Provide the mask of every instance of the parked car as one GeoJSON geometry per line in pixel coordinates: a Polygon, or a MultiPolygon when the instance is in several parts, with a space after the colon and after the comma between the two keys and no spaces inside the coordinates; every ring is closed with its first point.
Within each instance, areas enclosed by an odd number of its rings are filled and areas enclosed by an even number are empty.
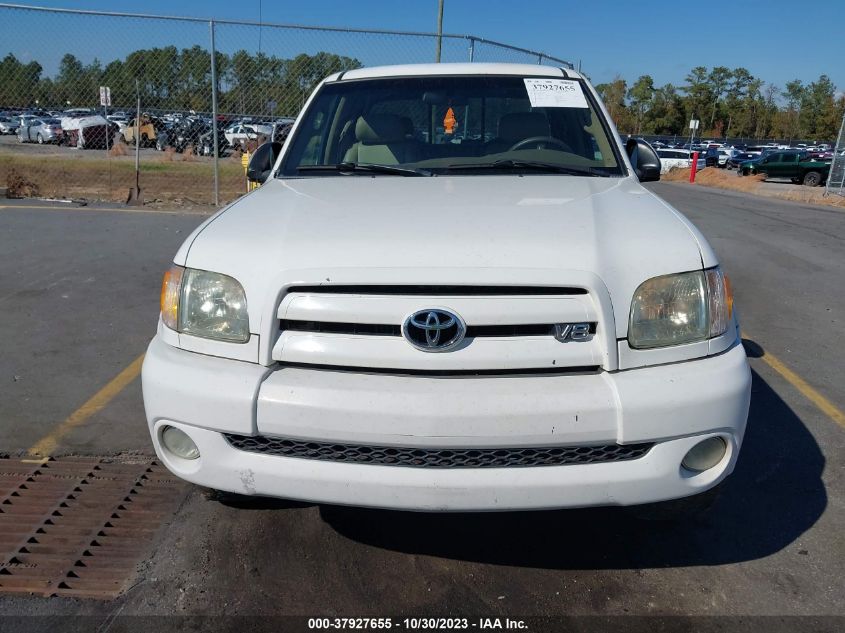
{"type": "MultiPolygon", "coordinates": [[[[244,149],[249,140],[257,140],[260,134],[256,127],[252,125],[242,124],[236,124],[226,129],[224,135],[228,144],[237,149],[244,149]]],[[[268,130],[265,135],[269,135],[273,130],[268,130]]]]}
{"type": "Polygon", "coordinates": [[[19,124],[19,122],[12,117],[8,116],[0,116],[0,134],[5,135],[16,134],[19,124]]]}
{"type": "Polygon", "coordinates": [[[198,153],[199,141],[199,137],[210,129],[210,126],[203,120],[192,118],[184,119],[181,123],[170,130],[168,136],[168,144],[173,147],[179,152],[183,152],[189,148],[191,149],[193,153],[198,153]]]}
{"type": "Polygon", "coordinates": [[[56,117],[59,118],[68,117],[75,118],[86,117],[96,115],[96,113],[90,108],[69,108],[62,113],[62,117],[56,117]]]}
{"type": "Polygon", "coordinates": [[[738,150],[723,147],[717,150],[718,155],[717,160],[717,166],[721,168],[726,168],[728,160],[734,156],[740,153],[738,150]]]}
{"type": "MultiPolygon", "coordinates": [[[[689,168],[692,164],[692,151],[681,149],[657,149],[656,152],[660,159],[661,165],[661,174],[667,173],[674,168],[689,168]]],[[[706,160],[700,154],[695,166],[698,170],[706,168],[706,160]]]]}
{"type": "Polygon", "coordinates": [[[826,150],[818,150],[816,151],[809,151],[808,154],[810,159],[813,160],[825,162],[829,162],[833,160],[834,154],[832,151],[826,150]]]}
{"type": "Polygon", "coordinates": [[[129,121],[129,118],[125,114],[119,113],[114,113],[107,116],[106,118],[110,121],[117,125],[119,130],[120,134],[123,134],[125,128],[129,121]]]}
{"type": "Polygon", "coordinates": [[[16,131],[22,127],[28,125],[32,121],[37,119],[36,115],[28,114],[21,114],[13,117],[14,124],[16,125],[16,131]]]}
{"type": "Polygon", "coordinates": [[[84,116],[73,116],[60,119],[63,132],[62,143],[82,149],[105,149],[113,146],[117,133],[117,125],[109,121],[101,115],[88,115],[84,116]]]}
{"type": "Polygon", "coordinates": [[[160,125],[156,129],[156,133],[155,148],[159,151],[165,151],[166,148],[171,146],[172,139],[178,124],[172,122],[165,118],[160,120],[160,125]]]}
{"type": "MultiPolygon", "coordinates": [[[[272,123],[258,121],[251,119],[242,119],[239,123],[250,128],[259,135],[268,136],[271,134],[272,128],[272,123]]],[[[279,119],[278,122],[290,122],[290,119],[279,119]]]]}
{"type": "Polygon", "coordinates": [[[726,161],[726,168],[730,170],[738,168],[740,164],[746,162],[754,160],[759,159],[759,155],[748,152],[739,152],[733,156],[726,161]]]}
{"type": "Polygon", "coordinates": [[[719,159],[719,151],[717,147],[713,146],[714,147],[708,147],[702,148],[699,152],[700,157],[704,158],[707,167],[714,167],[718,165],[719,159]]]}
{"type": "Polygon", "coordinates": [[[772,153],[756,161],[749,161],[741,164],[741,175],[760,174],[765,174],[767,178],[788,178],[794,183],[799,183],[809,186],[818,186],[826,181],[830,170],[831,164],[827,162],[812,160],[807,153],[794,151],[772,153]]]}
{"type": "MultiPolygon", "coordinates": [[[[205,156],[213,156],[214,152],[214,135],[209,124],[203,133],[198,136],[197,143],[197,152],[205,156]]],[[[224,131],[225,122],[219,121],[216,127],[218,142],[218,151],[221,156],[228,146],[224,131]]]]}
{"type": "Polygon", "coordinates": [[[758,156],[761,155],[764,150],[772,151],[772,149],[764,146],[754,145],[756,146],[748,146],[745,151],[748,153],[754,154],[758,156]]]}
{"type": "Polygon", "coordinates": [[[246,174],[260,188],[234,202],[195,230],[176,254],[162,287],[160,322],[142,365],[143,396],[151,439],[162,464],[184,480],[230,493],[271,496],[325,503],[426,511],[511,510],[670,502],[670,514],[706,508],[739,459],[752,384],[729,285],[712,248],[688,219],[639,184],[660,178],[660,159],[644,140],[618,141],[590,82],[576,71],[538,65],[440,64],[347,70],[320,82],[284,147],[267,141],[253,153],[246,174]],[[472,129],[476,138],[455,144],[451,134],[422,136],[458,102],[483,102],[487,108],[453,108],[461,129],[472,129]]]}
{"type": "Polygon", "coordinates": [[[136,122],[135,118],[130,119],[121,132],[124,142],[135,145],[136,137],[140,134],[141,147],[154,147],[156,143],[157,132],[162,126],[161,122],[153,116],[147,114],[143,114],[140,119],[140,127],[136,122]]]}
{"type": "Polygon", "coordinates": [[[40,144],[47,143],[57,143],[61,142],[64,136],[60,120],[53,118],[46,118],[42,119],[30,119],[24,124],[17,129],[18,142],[36,142],[40,144]]]}

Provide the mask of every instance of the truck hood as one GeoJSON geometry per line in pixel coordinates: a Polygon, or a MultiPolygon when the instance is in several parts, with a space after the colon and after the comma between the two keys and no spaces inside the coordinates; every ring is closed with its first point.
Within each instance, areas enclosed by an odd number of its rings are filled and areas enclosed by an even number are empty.
{"type": "Polygon", "coordinates": [[[340,176],[272,180],[206,221],[189,237],[175,258],[176,264],[228,274],[241,282],[246,291],[251,331],[259,333],[262,319],[275,317],[272,306],[284,286],[292,283],[415,284],[507,284],[572,285],[572,276],[584,272],[606,286],[614,307],[617,335],[625,337],[630,300],[637,286],[652,276],[698,269],[716,264],[715,256],[695,228],[684,217],[631,178],[597,178],[540,174],[444,177],[340,176]]]}

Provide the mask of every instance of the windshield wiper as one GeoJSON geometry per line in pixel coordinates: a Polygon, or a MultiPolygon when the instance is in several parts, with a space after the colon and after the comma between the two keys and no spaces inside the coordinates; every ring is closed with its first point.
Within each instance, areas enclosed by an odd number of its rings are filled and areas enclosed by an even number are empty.
{"type": "Polygon", "coordinates": [[[460,170],[464,169],[469,170],[473,169],[477,170],[518,169],[524,168],[528,169],[573,175],[596,177],[609,177],[608,173],[599,170],[593,167],[586,167],[584,168],[537,161],[531,161],[515,159],[502,159],[489,163],[461,164],[447,165],[446,170],[460,170]]]}
{"type": "Polygon", "coordinates": [[[382,173],[389,174],[407,176],[432,176],[431,172],[425,169],[401,167],[393,165],[347,162],[342,162],[337,164],[319,165],[304,165],[297,167],[297,171],[336,171],[349,173],[360,172],[382,173]]]}

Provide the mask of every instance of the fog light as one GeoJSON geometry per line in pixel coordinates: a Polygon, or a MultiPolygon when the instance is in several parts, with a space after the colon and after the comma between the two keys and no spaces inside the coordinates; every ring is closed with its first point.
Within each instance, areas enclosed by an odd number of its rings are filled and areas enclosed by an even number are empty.
{"type": "Polygon", "coordinates": [[[162,442],[168,451],[181,458],[191,460],[198,458],[200,454],[197,446],[186,433],[179,429],[171,426],[165,426],[161,434],[162,442]]]}
{"type": "Polygon", "coordinates": [[[682,462],[683,467],[691,471],[701,472],[711,468],[719,463],[725,455],[728,446],[722,437],[711,437],[696,444],[685,456],[682,462]]]}

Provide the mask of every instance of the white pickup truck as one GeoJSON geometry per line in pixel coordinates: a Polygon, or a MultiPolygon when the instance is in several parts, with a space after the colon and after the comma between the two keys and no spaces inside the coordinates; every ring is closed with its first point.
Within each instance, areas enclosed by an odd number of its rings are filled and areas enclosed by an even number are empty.
{"type": "Polygon", "coordinates": [[[737,462],[748,413],[751,379],[733,307],[731,287],[706,239],[686,218],[639,183],[659,178],[660,160],[646,143],[634,139],[623,145],[595,91],[584,77],[571,69],[510,64],[434,64],[361,69],[334,74],[318,85],[283,146],[268,141],[253,155],[247,176],[263,185],[208,219],[184,241],[163,281],[160,323],[143,365],[143,392],[149,428],[158,457],[174,474],[194,483],[232,493],[375,507],[430,511],[508,510],[661,503],[671,513],[704,507],[737,462]]]}

